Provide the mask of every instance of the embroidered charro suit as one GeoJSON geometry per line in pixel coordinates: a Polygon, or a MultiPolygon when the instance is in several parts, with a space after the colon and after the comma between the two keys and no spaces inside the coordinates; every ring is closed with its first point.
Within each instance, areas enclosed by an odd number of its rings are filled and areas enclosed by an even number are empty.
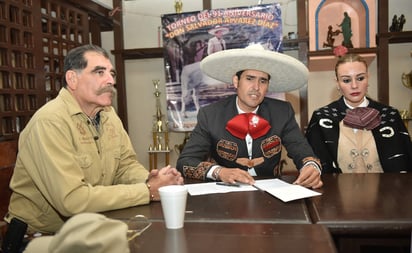
{"type": "Polygon", "coordinates": [[[236,103],[236,94],[229,97],[218,102],[207,106],[200,109],[197,118],[197,124],[177,161],[177,169],[182,172],[185,177],[206,180],[206,175],[211,166],[218,165],[229,168],[240,168],[246,170],[250,167],[254,167],[258,176],[277,176],[279,173],[279,165],[281,157],[282,144],[284,145],[297,168],[301,168],[307,157],[313,158],[314,154],[309,144],[302,134],[298,125],[295,119],[295,114],[289,102],[273,99],[265,98],[259,107],[257,114],[268,121],[271,127],[267,134],[257,139],[253,140],[252,155],[252,159],[249,161],[247,146],[245,140],[235,137],[225,128],[228,121],[238,114],[236,103]]]}
{"type": "MultiPolygon", "coordinates": [[[[375,108],[380,112],[381,118],[381,122],[379,126],[371,130],[375,141],[380,162],[384,172],[412,171],[412,144],[406,128],[401,118],[399,113],[395,108],[381,104],[368,98],[369,102],[368,107],[375,108]]],[[[338,151],[338,144],[340,132],[339,123],[345,116],[348,109],[342,97],[339,99],[324,107],[318,109],[313,112],[306,134],[307,139],[312,146],[314,151],[321,160],[322,168],[324,173],[341,173],[342,171],[337,161],[338,151]]]]}

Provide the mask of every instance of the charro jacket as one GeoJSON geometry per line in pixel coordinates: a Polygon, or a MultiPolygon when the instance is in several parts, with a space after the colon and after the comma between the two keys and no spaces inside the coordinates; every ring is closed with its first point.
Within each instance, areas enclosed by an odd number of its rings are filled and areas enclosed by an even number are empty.
{"type": "Polygon", "coordinates": [[[198,179],[207,180],[206,176],[209,169],[214,165],[218,165],[229,168],[239,168],[247,170],[250,164],[252,164],[258,176],[278,176],[281,158],[282,144],[287,150],[288,156],[292,158],[297,168],[301,168],[304,162],[308,159],[315,160],[313,151],[302,134],[298,125],[295,119],[295,114],[289,102],[269,98],[265,98],[259,107],[257,114],[267,120],[271,126],[267,134],[257,139],[253,140],[252,155],[252,159],[249,159],[246,142],[246,140],[235,137],[225,128],[228,121],[238,114],[236,104],[236,94],[229,97],[218,102],[201,108],[198,113],[197,124],[179,157],[177,163],[177,169],[180,170],[185,177],[198,179]]]}
{"type": "MultiPolygon", "coordinates": [[[[379,126],[371,130],[374,137],[379,158],[381,164],[384,172],[389,172],[412,171],[412,146],[410,137],[398,111],[395,108],[381,104],[368,98],[369,102],[369,107],[377,109],[380,113],[381,118],[381,122],[379,126]]],[[[308,140],[316,154],[320,159],[324,173],[340,173],[342,172],[337,161],[338,144],[340,132],[339,123],[345,116],[348,109],[342,97],[339,100],[335,101],[324,107],[318,109],[313,112],[306,134],[308,140]]]]}

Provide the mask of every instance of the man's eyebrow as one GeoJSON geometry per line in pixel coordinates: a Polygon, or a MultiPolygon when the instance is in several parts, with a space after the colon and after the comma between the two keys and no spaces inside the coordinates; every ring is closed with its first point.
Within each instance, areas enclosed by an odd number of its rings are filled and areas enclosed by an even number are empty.
{"type": "Polygon", "coordinates": [[[100,70],[106,70],[106,67],[100,66],[95,66],[92,70],[92,72],[96,72],[100,70]]]}
{"type": "Polygon", "coordinates": [[[251,78],[256,78],[265,80],[269,80],[270,79],[266,77],[262,77],[253,75],[246,75],[246,77],[251,78]]]}
{"type": "MultiPolygon", "coordinates": [[[[97,65],[99,66],[95,66],[93,70],[92,71],[92,72],[96,72],[101,70],[105,70],[108,68],[101,66],[97,65]]],[[[113,69],[111,69],[110,72],[115,75],[117,75],[117,72],[113,69]]]]}

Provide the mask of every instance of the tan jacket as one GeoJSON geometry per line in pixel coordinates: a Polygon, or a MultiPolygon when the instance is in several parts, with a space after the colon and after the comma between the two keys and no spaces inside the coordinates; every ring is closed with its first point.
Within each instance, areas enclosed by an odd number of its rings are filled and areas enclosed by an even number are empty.
{"type": "Polygon", "coordinates": [[[85,212],[100,212],[149,203],[150,199],[149,192],[144,182],[148,176],[148,171],[137,161],[135,152],[120,119],[112,107],[108,107],[100,113],[100,125],[99,132],[95,129],[70,93],[63,87],[56,99],[49,102],[36,113],[22,132],[19,139],[19,151],[13,176],[10,185],[13,191],[9,207],[9,214],[4,218],[8,221],[15,216],[28,223],[30,229],[45,232],[54,232],[58,230],[66,219],[75,214],[85,212]]]}

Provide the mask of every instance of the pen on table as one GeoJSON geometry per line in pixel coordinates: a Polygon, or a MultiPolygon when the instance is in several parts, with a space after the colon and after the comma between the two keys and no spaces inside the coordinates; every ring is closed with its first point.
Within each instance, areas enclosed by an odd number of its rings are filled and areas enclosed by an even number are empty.
{"type": "Polygon", "coordinates": [[[256,189],[260,191],[264,191],[264,190],[257,186],[256,185],[256,184],[251,185],[256,189]]]}
{"type": "Polygon", "coordinates": [[[240,185],[236,183],[232,183],[220,182],[216,182],[216,185],[227,186],[240,187],[240,185]]]}

